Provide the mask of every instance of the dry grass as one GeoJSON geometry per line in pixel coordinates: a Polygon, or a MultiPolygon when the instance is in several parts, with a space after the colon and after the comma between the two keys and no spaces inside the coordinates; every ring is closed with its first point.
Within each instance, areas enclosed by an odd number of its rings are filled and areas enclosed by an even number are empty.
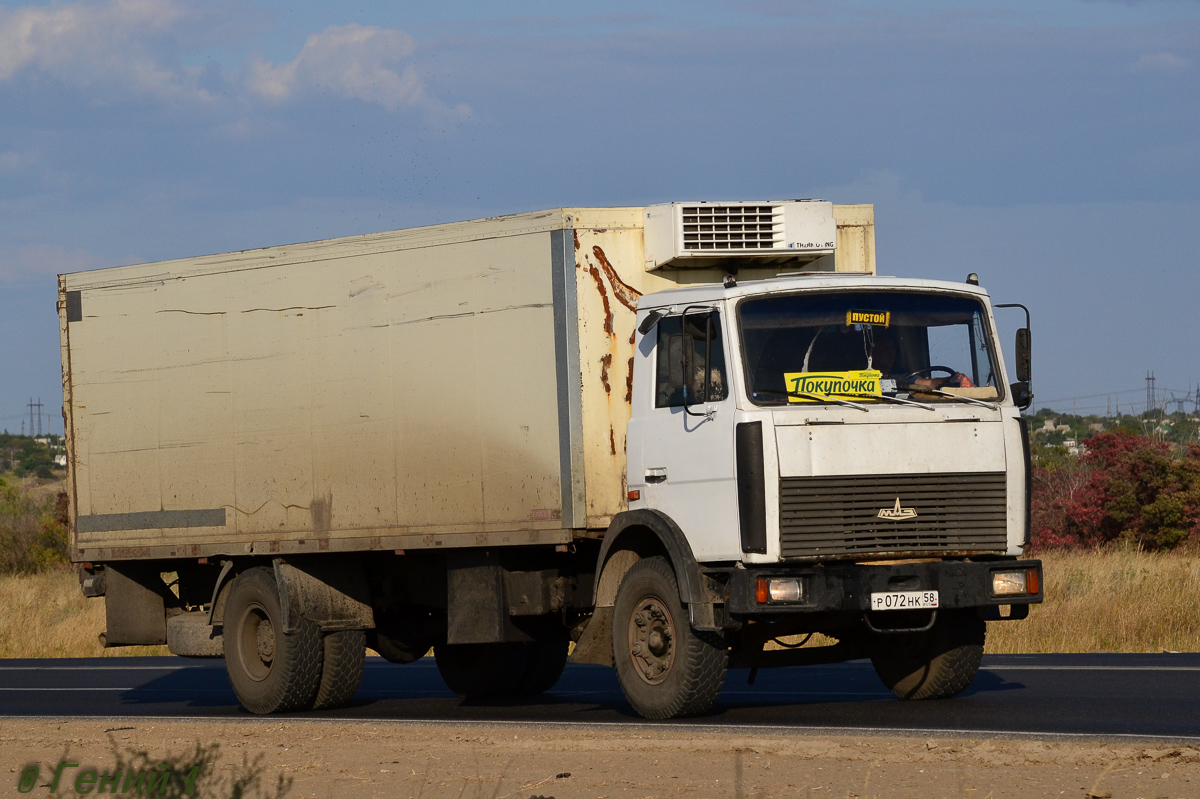
{"type": "MultiPolygon", "coordinates": [[[[1176,554],[1154,555],[1135,552],[1053,553],[1043,556],[1046,582],[1046,604],[1034,607],[1027,620],[989,624],[987,649],[988,653],[1200,651],[1200,556],[1176,554]]],[[[105,627],[103,600],[83,598],[73,570],[57,570],[36,575],[0,577],[0,657],[71,657],[167,654],[165,647],[133,647],[102,650],[96,637],[105,627]]],[[[831,643],[815,635],[809,645],[831,643]]]]}
{"type": "Polygon", "coordinates": [[[105,628],[104,601],[99,599],[89,599],[83,596],[74,569],[60,569],[32,575],[7,575],[0,578],[0,656],[10,658],[65,657],[90,657],[132,655],[167,655],[166,646],[144,647],[124,647],[105,650],[99,645],[98,636],[105,628]]]}
{"type": "Polygon", "coordinates": [[[1092,553],[1049,553],[1042,556],[1045,579],[1045,604],[1033,607],[1027,620],[989,624],[987,651],[993,653],[1091,652],[1159,652],[1163,651],[1200,652],[1200,558],[1193,554],[1150,554],[1132,551],[1092,553]]]}

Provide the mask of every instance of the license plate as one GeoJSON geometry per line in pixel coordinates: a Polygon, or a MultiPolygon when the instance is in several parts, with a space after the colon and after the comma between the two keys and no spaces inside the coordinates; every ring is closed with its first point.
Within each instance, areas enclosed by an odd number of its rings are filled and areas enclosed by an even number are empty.
{"type": "Polygon", "coordinates": [[[881,592],[871,593],[871,610],[933,609],[939,607],[939,596],[937,590],[925,591],[881,592]]]}

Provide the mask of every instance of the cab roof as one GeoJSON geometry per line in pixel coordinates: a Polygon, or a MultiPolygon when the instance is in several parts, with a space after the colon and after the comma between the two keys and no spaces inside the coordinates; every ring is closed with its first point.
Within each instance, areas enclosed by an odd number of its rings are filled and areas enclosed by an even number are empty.
{"type": "Polygon", "coordinates": [[[834,273],[829,272],[779,276],[758,280],[740,281],[729,289],[720,284],[702,284],[666,289],[641,297],[638,303],[639,310],[712,302],[750,296],[809,290],[864,289],[908,289],[958,293],[984,298],[989,296],[987,290],[977,285],[947,281],[879,276],[866,274],[834,273]]]}

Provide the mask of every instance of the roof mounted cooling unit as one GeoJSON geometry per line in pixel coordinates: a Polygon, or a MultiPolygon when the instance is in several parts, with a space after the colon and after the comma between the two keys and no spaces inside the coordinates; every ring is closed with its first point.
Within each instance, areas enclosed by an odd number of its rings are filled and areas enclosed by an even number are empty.
{"type": "Polygon", "coordinates": [[[790,200],[759,202],[678,202],[648,206],[645,210],[644,229],[647,272],[668,265],[679,267],[714,267],[727,265],[731,259],[751,259],[764,265],[788,262],[805,263],[833,253],[836,245],[837,230],[832,203],[819,200],[790,200]]]}

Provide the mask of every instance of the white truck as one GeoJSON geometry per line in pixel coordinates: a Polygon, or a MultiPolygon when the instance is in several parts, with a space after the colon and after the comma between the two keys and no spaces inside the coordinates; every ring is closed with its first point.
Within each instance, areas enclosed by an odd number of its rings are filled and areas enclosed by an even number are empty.
{"type": "Polygon", "coordinates": [[[1029,403],[1029,328],[1018,332],[1018,380],[1008,383],[987,293],[977,285],[876,276],[873,208],[808,201],[671,203],[641,208],[571,208],[60,276],[59,296],[72,552],[85,595],[106,597],[105,646],[165,644],[178,656],[223,656],[237,698],[255,714],[337,707],[359,687],[367,646],[395,663],[413,662],[431,650],[449,688],[472,699],[530,695],[551,689],[568,659],[614,666],[631,707],[649,719],[699,714],[716,703],[728,670],[871,658],[882,681],[903,699],[947,697],[966,689],[979,667],[987,621],[1023,618],[1042,597],[1041,562],[1021,558],[1029,539],[1028,438],[1019,411],[1029,403]],[[822,646],[771,643],[818,632],[822,646]]]}

